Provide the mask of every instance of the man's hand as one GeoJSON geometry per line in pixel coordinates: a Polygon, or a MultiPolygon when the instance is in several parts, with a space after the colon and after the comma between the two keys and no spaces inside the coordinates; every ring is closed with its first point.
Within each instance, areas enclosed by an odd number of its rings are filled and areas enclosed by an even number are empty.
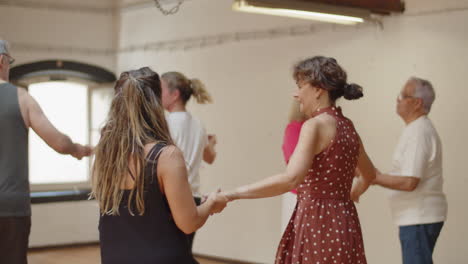
{"type": "Polygon", "coordinates": [[[93,152],[93,148],[89,146],[84,146],[79,144],[75,144],[75,150],[71,155],[75,158],[79,160],[80,160],[84,157],[90,156],[93,152]]]}
{"type": "Polygon", "coordinates": [[[376,173],[376,178],[370,183],[373,185],[380,185],[380,180],[382,177],[382,175],[381,171],[376,168],[375,167],[376,173]]]}
{"type": "Polygon", "coordinates": [[[355,202],[355,203],[359,203],[359,199],[361,194],[356,188],[353,188],[351,191],[350,196],[351,200],[355,202]]]}

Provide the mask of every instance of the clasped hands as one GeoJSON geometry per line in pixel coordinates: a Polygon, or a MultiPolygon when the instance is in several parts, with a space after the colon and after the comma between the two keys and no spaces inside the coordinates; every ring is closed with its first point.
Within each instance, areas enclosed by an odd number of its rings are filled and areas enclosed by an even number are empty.
{"type": "MultiPolygon", "coordinates": [[[[362,189],[362,184],[359,182],[364,180],[358,175],[357,177],[357,181],[353,186],[351,190],[350,197],[354,202],[358,203],[360,197],[365,190],[362,189]]],[[[369,184],[372,185],[379,185],[380,181],[381,176],[382,178],[382,173],[376,168],[375,167],[376,178],[372,180],[369,184]]],[[[367,189],[367,188],[368,187],[364,188],[367,189]]]]}
{"type": "Polygon", "coordinates": [[[230,201],[224,192],[221,192],[221,189],[218,189],[218,190],[202,197],[202,199],[201,203],[207,203],[211,206],[209,206],[210,210],[210,215],[211,215],[222,212],[227,205],[228,202],[230,201]]]}

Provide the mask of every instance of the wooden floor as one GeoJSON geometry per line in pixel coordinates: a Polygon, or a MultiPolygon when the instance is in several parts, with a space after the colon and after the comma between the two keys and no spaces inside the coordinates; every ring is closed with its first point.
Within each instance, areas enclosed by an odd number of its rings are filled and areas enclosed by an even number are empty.
{"type": "MultiPolygon", "coordinates": [[[[28,252],[28,264],[96,264],[100,264],[100,254],[98,245],[87,245],[85,246],[62,247],[60,248],[38,249],[33,249],[28,252]]],[[[197,260],[202,264],[231,264],[227,262],[223,262],[202,258],[197,257],[197,260]]]]}

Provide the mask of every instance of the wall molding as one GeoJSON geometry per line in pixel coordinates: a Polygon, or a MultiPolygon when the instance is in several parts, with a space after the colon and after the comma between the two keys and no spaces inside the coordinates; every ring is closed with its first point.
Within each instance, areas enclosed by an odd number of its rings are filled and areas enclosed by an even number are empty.
{"type": "MultiPolygon", "coordinates": [[[[347,26],[335,24],[314,23],[295,25],[287,27],[278,27],[266,29],[249,31],[230,32],[170,40],[158,41],[152,41],[142,44],[131,45],[117,49],[103,49],[87,47],[80,47],[60,45],[55,46],[17,42],[12,44],[12,51],[26,52],[57,53],[64,53],[78,55],[91,55],[108,57],[137,52],[176,52],[180,51],[184,52],[196,49],[201,49],[247,41],[285,38],[290,37],[306,36],[325,31],[332,32],[337,31],[348,32],[353,30],[356,31],[365,28],[384,28],[384,20],[400,18],[407,18],[429,16],[457,12],[464,12],[468,11],[468,7],[450,8],[449,9],[426,11],[415,13],[410,13],[386,17],[381,20],[379,19],[354,26],[347,26]]],[[[0,6],[2,2],[11,2],[11,0],[0,0],[0,6]]],[[[166,0],[172,2],[178,0],[166,0]]]]}
{"type": "Polygon", "coordinates": [[[329,24],[306,24],[287,27],[279,27],[261,30],[251,31],[244,31],[225,33],[170,40],[161,41],[132,45],[118,49],[101,49],[85,47],[79,47],[60,45],[55,46],[16,42],[11,45],[14,52],[25,52],[58,53],[62,53],[82,55],[114,56],[118,54],[126,54],[136,52],[158,52],[167,51],[171,52],[178,51],[186,51],[194,49],[199,49],[239,42],[290,37],[304,36],[313,34],[322,31],[349,30],[358,30],[364,27],[368,27],[373,24],[366,24],[353,27],[352,28],[339,25],[329,24]]]}
{"type": "MultiPolygon", "coordinates": [[[[53,2],[40,2],[36,0],[0,0],[0,6],[15,7],[35,9],[53,10],[58,11],[85,13],[92,13],[106,15],[115,15],[118,11],[123,12],[147,8],[153,8],[159,13],[155,5],[154,0],[143,0],[125,4],[115,2],[111,2],[108,6],[99,6],[84,5],[79,3],[79,1],[71,2],[67,3],[53,2]]],[[[169,5],[177,2],[180,0],[160,0],[162,5],[169,5]]],[[[191,1],[193,0],[184,0],[183,6],[185,2],[191,1]]]]}
{"type": "Polygon", "coordinates": [[[114,15],[117,10],[115,7],[105,6],[107,7],[101,7],[79,4],[79,1],[75,1],[74,3],[45,2],[43,2],[29,0],[0,0],[0,6],[15,7],[35,9],[51,10],[78,13],[89,13],[109,15],[114,15]]]}
{"type": "Polygon", "coordinates": [[[107,56],[116,56],[116,49],[103,49],[87,47],[82,47],[62,45],[47,45],[37,44],[26,42],[28,43],[18,42],[10,42],[13,53],[18,52],[40,52],[45,54],[50,53],[56,54],[57,53],[63,53],[79,55],[84,55],[107,56]]]}

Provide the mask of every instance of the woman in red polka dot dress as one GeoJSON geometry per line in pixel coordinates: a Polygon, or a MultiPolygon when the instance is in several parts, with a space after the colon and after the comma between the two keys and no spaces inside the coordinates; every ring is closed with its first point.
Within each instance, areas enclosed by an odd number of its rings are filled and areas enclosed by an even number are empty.
{"type": "Polygon", "coordinates": [[[295,210],[279,244],[275,264],[335,264],[366,264],[366,260],[360,224],[354,202],[364,193],[375,176],[375,168],[366,153],[352,122],[343,115],[341,108],[335,106],[335,101],[342,96],[349,100],[363,97],[362,88],[355,84],[348,84],[346,72],[340,67],[335,59],[319,56],[300,61],[294,68],[294,75],[298,88],[294,95],[300,104],[301,111],[310,117],[303,125],[298,143],[285,172],[270,177],[256,183],[240,187],[233,191],[225,193],[229,200],[262,198],[280,195],[294,188],[298,190],[298,200],[295,210]],[[353,179],[356,174],[360,175],[353,187],[353,179]]]}

